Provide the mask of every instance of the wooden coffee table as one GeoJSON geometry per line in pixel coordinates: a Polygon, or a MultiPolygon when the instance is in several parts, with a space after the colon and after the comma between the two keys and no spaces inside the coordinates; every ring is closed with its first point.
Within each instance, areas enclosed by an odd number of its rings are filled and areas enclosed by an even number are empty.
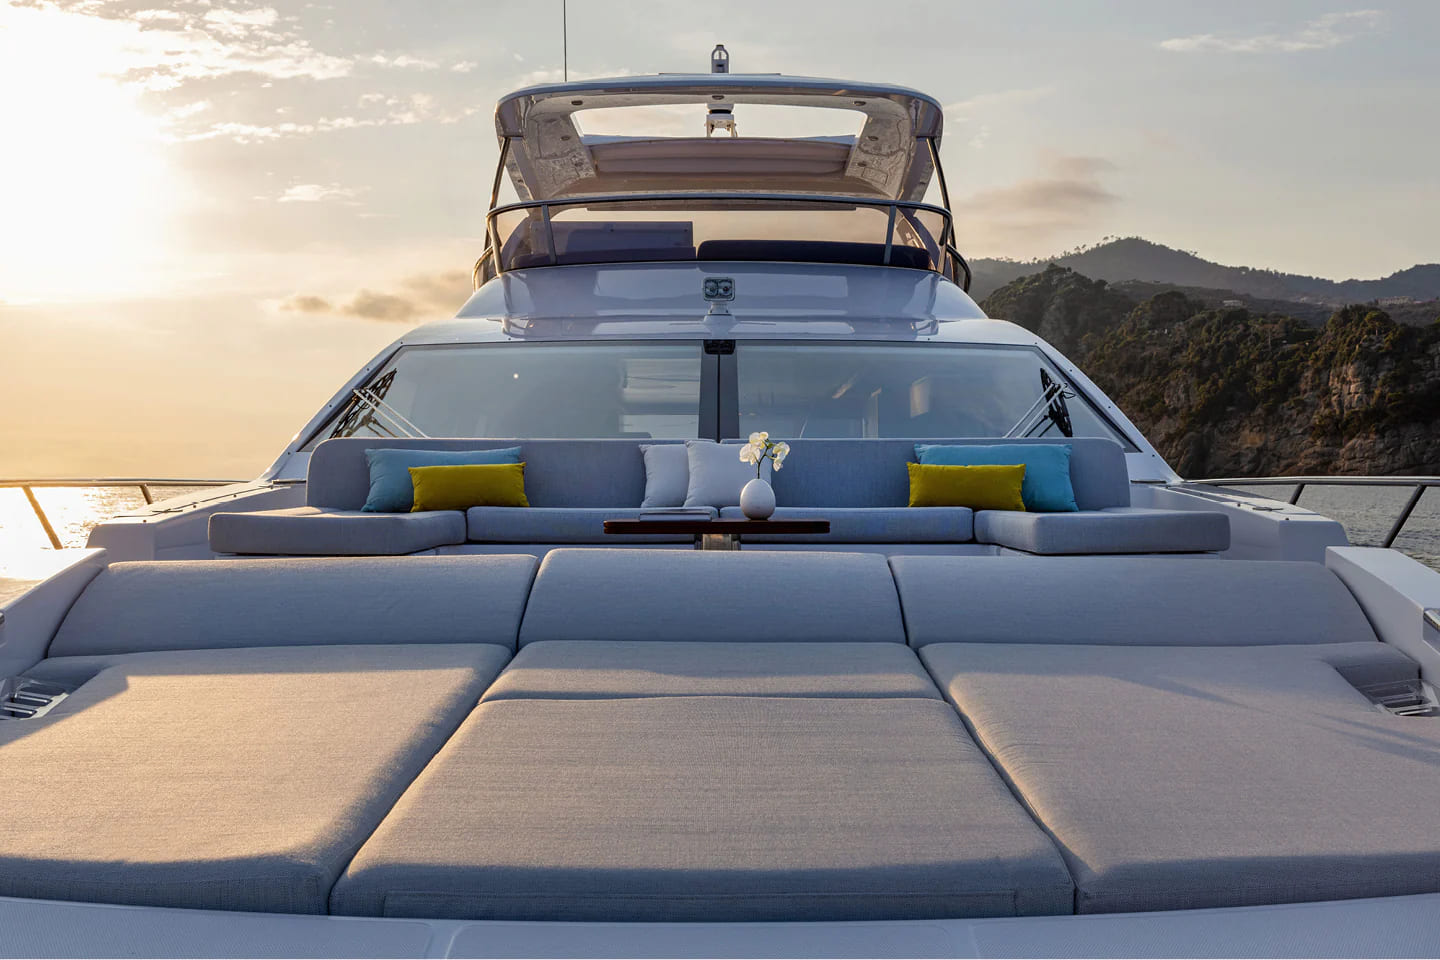
{"type": "Polygon", "coordinates": [[[654,535],[659,534],[690,535],[694,537],[696,550],[740,550],[741,535],[750,534],[800,535],[805,534],[827,534],[830,530],[830,521],[823,519],[785,519],[779,520],[719,519],[710,520],[617,519],[604,521],[604,533],[614,535],[654,535]]]}

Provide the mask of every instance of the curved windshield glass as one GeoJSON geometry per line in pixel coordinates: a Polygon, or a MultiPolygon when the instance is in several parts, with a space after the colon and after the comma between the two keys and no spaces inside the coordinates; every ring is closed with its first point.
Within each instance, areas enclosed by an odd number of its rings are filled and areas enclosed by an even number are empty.
{"type": "Polygon", "coordinates": [[[1107,437],[1134,449],[1037,351],[1026,347],[923,344],[741,343],[736,346],[739,435],[762,430],[776,436],[794,438],[898,438],[1107,437]]]}
{"type": "Polygon", "coordinates": [[[549,265],[621,262],[693,260],[823,262],[897,266],[946,272],[950,269],[945,247],[949,232],[948,216],[941,209],[918,205],[775,197],[700,196],[682,198],[597,199],[502,208],[490,216],[499,271],[549,265]]]}
{"type": "Polygon", "coordinates": [[[1039,351],[1026,346],[822,341],[719,341],[708,351],[699,340],[420,345],[401,348],[310,441],[307,450],[328,437],[623,438],[726,438],[761,430],[783,438],[901,438],[1106,437],[1135,448],[1039,351]]]}
{"type": "Polygon", "coordinates": [[[358,389],[330,427],[319,434],[310,445],[330,437],[363,436],[387,437],[602,438],[695,438],[699,427],[701,352],[699,343],[577,343],[420,346],[403,348],[364,388],[358,389]]]}

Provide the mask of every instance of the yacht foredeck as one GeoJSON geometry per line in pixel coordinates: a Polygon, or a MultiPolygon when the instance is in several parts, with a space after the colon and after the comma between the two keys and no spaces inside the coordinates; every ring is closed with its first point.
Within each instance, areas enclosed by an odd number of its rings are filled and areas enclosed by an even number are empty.
{"type": "Polygon", "coordinates": [[[10,779],[47,802],[14,804],[0,830],[0,921],[70,923],[83,945],[203,953],[220,930],[295,954],[984,954],[1265,952],[1281,939],[1305,952],[1418,952],[1440,934],[1440,706],[1440,575],[1393,551],[1350,547],[1340,525],[1295,505],[1182,481],[1104,392],[1039,336],[984,313],[969,296],[939,162],[940,104],[904,87],[766,75],[626,77],[533,87],[502,98],[495,119],[503,149],[474,293],[455,318],[409,332],[354,374],[257,480],[99,524],[85,553],[0,595],[0,755],[10,779]],[[675,510],[740,523],[739,443],[758,429],[790,442],[790,458],[770,476],[780,521],[736,552],[702,551],[657,527],[620,549],[604,525],[675,510]],[[1016,504],[913,506],[912,467],[1023,466],[1016,504]],[[447,464],[519,469],[526,503],[418,504],[411,467],[447,464]],[[857,115],[849,135],[747,137],[745,106],[821,107],[857,115]],[[705,125],[677,136],[587,134],[588,112],[686,107],[705,125]],[[401,502],[372,501],[387,457],[405,469],[401,502]],[[1046,496],[1023,485],[1048,472],[1046,496]]]}

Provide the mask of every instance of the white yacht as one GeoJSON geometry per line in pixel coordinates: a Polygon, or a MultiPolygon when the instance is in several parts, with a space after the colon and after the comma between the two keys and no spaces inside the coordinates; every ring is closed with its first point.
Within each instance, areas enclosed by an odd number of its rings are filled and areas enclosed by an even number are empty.
{"type": "Polygon", "coordinates": [[[1388,547],[1351,547],[1340,524],[1293,504],[1178,477],[1118,406],[1053,346],[975,305],[939,158],[943,111],[931,96],[892,85],[731,72],[719,47],[710,73],[579,81],[517,90],[496,106],[500,154],[474,292],[454,318],[414,329],[355,373],[255,481],[187,494],[95,526],[86,549],[46,551],[29,574],[0,575],[0,764],[12,789],[0,837],[0,954],[250,956],[956,956],[1425,955],[1440,943],[1440,574],[1388,547]],[[775,507],[741,508],[742,449],[758,431],[789,446],[770,478],[775,507]],[[917,494],[919,478],[978,465],[1009,492],[940,503],[917,494]],[[469,466],[524,485],[457,503],[425,485],[469,466]],[[825,135],[778,135],[794,117],[825,135]],[[665,135],[601,135],[649,123],[665,135]]]}

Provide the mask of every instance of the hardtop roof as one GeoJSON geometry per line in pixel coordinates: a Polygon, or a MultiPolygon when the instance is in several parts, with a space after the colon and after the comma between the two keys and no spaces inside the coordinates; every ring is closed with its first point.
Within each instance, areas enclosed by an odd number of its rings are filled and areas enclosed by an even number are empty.
{"type": "Polygon", "coordinates": [[[923,93],[900,86],[770,74],[660,74],[531,86],[505,96],[496,107],[496,129],[502,143],[508,143],[506,169],[520,199],[541,201],[589,196],[681,190],[810,192],[917,201],[923,199],[933,168],[931,149],[918,143],[921,138],[938,143],[944,125],[941,104],[923,93]],[[855,135],[840,137],[704,137],[627,137],[583,135],[575,115],[596,108],[701,105],[722,110],[754,104],[847,110],[863,114],[865,123],[855,135]]]}

